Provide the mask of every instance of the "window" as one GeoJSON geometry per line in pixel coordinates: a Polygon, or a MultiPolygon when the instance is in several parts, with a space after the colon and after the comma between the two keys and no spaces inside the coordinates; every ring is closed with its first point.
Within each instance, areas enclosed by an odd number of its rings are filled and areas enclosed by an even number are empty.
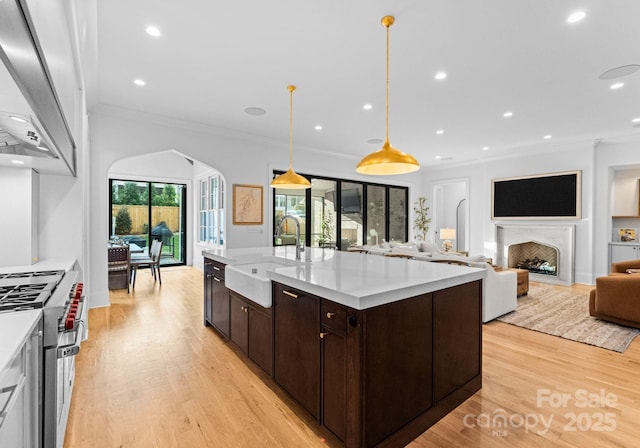
{"type": "Polygon", "coordinates": [[[224,222],[224,183],[219,175],[212,175],[205,179],[200,180],[199,234],[199,239],[200,243],[212,245],[224,245],[225,235],[224,222]]]}
{"type": "Polygon", "coordinates": [[[120,238],[128,242],[134,250],[145,251],[150,246],[150,242],[154,239],[162,241],[162,250],[161,265],[178,265],[185,264],[186,258],[186,185],[170,183],[134,180],[126,180],[110,179],[110,238],[120,238]]]}
{"type": "MultiPolygon", "coordinates": [[[[406,241],[408,233],[408,188],[306,175],[311,183],[311,188],[298,190],[274,189],[273,205],[274,232],[284,216],[288,215],[292,218],[282,221],[280,235],[274,238],[274,245],[288,245],[295,244],[296,225],[291,220],[296,220],[300,227],[301,241],[312,247],[334,247],[345,250],[352,246],[367,244],[378,244],[387,241],[406,241]]],[[[274,176],[282,173],[276,170],[274,176]]]]}

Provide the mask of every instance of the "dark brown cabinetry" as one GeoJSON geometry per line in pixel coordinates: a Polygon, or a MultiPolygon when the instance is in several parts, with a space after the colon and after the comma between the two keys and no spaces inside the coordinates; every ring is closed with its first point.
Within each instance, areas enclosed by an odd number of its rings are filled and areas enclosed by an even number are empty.
{"type": "Polygon", "coordinates": [[[302,405],[310,414],[317,418],[319,414],[320,372],[320,325],[319,321],[320,301],[318,297],[309,294],[274,282],[273,304],[275,309],[274,322],[274,360],[274,377],[277,383],[302,405]]]}
{"type": "Polygon", "coordinates": [[[273,282],[273,308],[265,308],[224,287],[224,264],[205,258],[205,325],[212,325],[266,372],[325,428],[342,441],[347,448],[405,446],[481,388],[481,316],[482,282],[475,281],[382,305],[359,310],[339,304],[329,296],[321,297],[275,282],[273,282]]]}
{"type": "Polygon", "coordinates": [[[277,383],[348,447],[404,446],[481,388],[481,281],[469,283],[363,310],[357,310],[274,282],[274,376],[277,383]]]}
{"type": "Polygon", "coordinates": [[[273,375],[273,336],[272,314],[271,309],[267,309],[262,307],[234,292],[230,290],[230,340],[236,344],[249,358],[270,375],[273,375]]]}
{"type": "Polygon", "coordinates": [[[229,291],[225,286],[225,264],[217,262],[211,259],[205,258],[204,269],[204,326],[211,325],[219,331],[224,337],[229,337],[229,291]]]}
{"type": "Polygon", "coordinates": [[[346,322],[347,308],[322,298],[321,305],[321,336],[321,424],[331,431],[335,436],[344,441],[346,433],[346,417],[347,413],[346,398],[347,381],[346,336],[346,322]]]}

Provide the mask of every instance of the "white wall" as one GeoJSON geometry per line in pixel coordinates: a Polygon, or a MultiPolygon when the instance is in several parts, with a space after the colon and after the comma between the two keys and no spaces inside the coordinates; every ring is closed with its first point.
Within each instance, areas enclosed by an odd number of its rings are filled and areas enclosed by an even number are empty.
{"type": "Polygon", "coordinates": [[[81,179],[68,176],[40,175],[40,218],[39,235],[40,259],[76,259],[81,261],[82,257],[84,240],[83,231],[84,210],[82,206],[83,200],[83,184],[81,179]]]}
{"type": "Polygon", "coordinates": [[[34,205],[33,198],[38,195],[34,188],[33,178],[38,176],[31,169],[23,168],[0,167],[0,208],[3,216],[0,220],[0,266],[28,266],[34,262],[33,257],[39,255],[32,252],[35,244],[37,248],[37,235],[32,235],[32,227],[38,216],[37,201],[34,205]]]}
{"type": "MultiPolygon", "coordinates": [[[[534,152],[526,156],[489,160],[467,165],[438,169],[429,169],[423,174],[432,184],[468,177],[470,182],[469,213],[470,218],[469,239],[469,249],[471,254],[482,254],[495,260],[495,225],[505,221],[491,220],[491,179],[524,175],[531,175],[563,171],[582,170],[582,219],[573,221],[560,221],[564,224],[576,224],[576,257],[575,274],[576,282],[593,284],[594,260],[593,239],[594,149],[589,143],[562,148],[555,152],[539,155],[534,152]]],[[[559,221],[517,221],[518,224],[554,223],[559,221]]]]}
{"type": "MultiPolygon", "coordinates": [[[[277,143],[243,133],[209,128],[191,123],[184,123],[148,115],[143,115],[103,106],[92,111],[90,120],[91,130],[91,164],[90,227],[92,231],[91,243],[91,278],[92,288],[91,307],[109,305],[106,270],[107,250],[104,242],[108,224],[108,173],[111,166],[118,160],[172,149],[214,168],[222,174],[226,182],[225,203],[231,206],[232,184],[256,184],[264,186],[264,203],[265,217],[272,206],[272,194],[269,186],[273,169],[286,169],[288,165],[288,145],[281,142],[277,143]]],[[[356,159],[327,151],[309,150],[296,147],[294,141],[294,167],[297,172],[360,180],[372,180],[370,176],[362,176],[355,173],[356,159]]],[[[271,245],[272,221],[266,217],[262,226],[232,226],[230,207],[226,216],[227,248],[271,245]]],[[[422,186],[421,176],[414,174],[385,178],[385,183],[403,186],[422,186]]],[[[411,188],[409,197],[410,205],[421,192],[411,188]]]]}
{"type": "Polygon", "coordinates": [[[618,169],[612,174],[614,175],[612,189],[612,215],[623,216],[636,216],[640,215],[639,204],[639,190],[640,168],[632,168],[630,169],[618,169]]]}

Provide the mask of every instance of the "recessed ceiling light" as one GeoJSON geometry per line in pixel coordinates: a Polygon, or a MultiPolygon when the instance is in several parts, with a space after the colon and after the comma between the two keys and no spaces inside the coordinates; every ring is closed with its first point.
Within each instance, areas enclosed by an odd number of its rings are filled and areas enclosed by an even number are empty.
{"type": "Polygon", "coordinates": [[[316,125],[315,128],[316,131],[320,131],[324,128],[320,125],[316,125]]]}
{"type": "Polygon", "coordinates": [[[38,148],[37,149],[45,151],[49,151],[49,149],[45,146],[41,145],[36,147],[38,148]]]}
{"type": "Polygon", "coordinates": [[[379,144],[383,142],[383,139],[375,138],[367,140],[367,143],[372,144],[379,144]]]}
{"type": "Polygon", "coordinates": [[[435,157],[436,159],[440,159],[443,157],[439,155],[436,155],[435,157]]]}
{"type": "Polygon", "coordinates": [[[146,82],[144,80],[140,79],[135,79],[134,82],[135,85],[140,86],[145,86],[146,84],[146,82]]]}
{"type": "Polygon", "coordinates": [[[253,116],[261,116],[266,114],[266,110],[262,108],[258,107],[248,107],[244,109],[245,113],[246,113],[253,116]]]}
{"type": "Polygon", "coordinates": [[[12,160],[12,163],[21,165],[25,163],[24,161],[20,160],[12,160]]]}
{"type": "Polygon", "coordinates": [[[640,65],[634,64],[629,65],[621,66],[610,69],[606,71],[599,75],[599,79],[604,80],[609,80],[618,78],[630,75],[634,73],[640,69],[640,65]]]}
{"type": "Polygon", "coordinates": [[[10,118],[18,122],[25,123],[28,121],[23,118],[16,116],[10,116],[10,118]]]}
{"type": "Polygon", "coordinates": [[[546,135],[542,138],[547,139],[551,139],[552,137],[552,135],[546,135]]]}
{"type": "Polygon", "coordinates": [[[489,147],[487,146],[485,146],[481,148],[483,149],[481,150],[485,151],[489,150],[489,147]]]}
{"type": "Polygon", "coordinates": [[[444,72],[439,72],[433,77],[437,80],[442,80],[446,78],[447,76],[448,75],[444,72]]]}
{"type": "Polygon", "coordinates": [[[631,121],[634,123],[640,123],[640,117],[636,117],[638,118],[633,118],[631,121]]]}
{"type": "Polygon", "coordinates": [[[441,130],[437,130],[436,133],[436,134],[440,135],[444,133],[444,130],[440,129],[441,130]]]}
{"type": "Polygon", "coordinates": [[[371,110],[373,106],[371,104],[367,103],[368,104],[364,104],[363,107],[364,110],[371,110]]]}
{"type": "Polygon", "coordinates": [[[145,31],[151,36],[154,37],[159,37],[161,36],[161,32],[160,31],[157,27],[153,26],[148,26],[145,31]]]}
{"type": "Polygon", "coordinates": [[[582,20],[586,17],[586,12],[584,11],[577,11],[573,13],[567,18],[567,22],[570,23],[576,23],[582,20]]]}
{"type": "Polygon", "coordinates": [[[610,89],[615,90],[622,88],[624,85],[624,83],[622,82],[616,82],[610,86],[610,89]]]}
{"type": "Polygon", "coordinates": [[[509,117],[512,117],[513,116],[513,112],[508,111],[509,112],[506,112],[502,115],[507,118],[509,117]]]}

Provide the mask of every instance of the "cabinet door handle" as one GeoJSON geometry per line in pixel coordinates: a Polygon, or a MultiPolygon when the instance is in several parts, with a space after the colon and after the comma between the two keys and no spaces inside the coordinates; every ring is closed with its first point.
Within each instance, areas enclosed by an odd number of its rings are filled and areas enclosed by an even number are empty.
{"type": "Polygon", "coordinates": [[[324,339],[327,335],[331,334],[328,332],[321,332],[319,335],[321,339],[324,339]]]}
{"type": "Polygon", "coordinates": [[[246,314],[248,311],[248,307],[246,306],[241,306],[241,310],[245,312],[246,314]]]}
{"type": "Polygon", "coordinates": [[[326,317],[330,319],[331,318],[334,316],[335,316],[336,313],[332,312],[327,312],[326,315],[326,317]]]}
{"type": "Polygon", "coordinates": [[[213,278],[215,280],[213,281],[220,282],[222,281],[218,278],[214,276],[213,278]]]}
{"type": "Polygon", "coordinates": [[[295,299],[299,298],[298,297],[298,295],[288,291],[284,290],[281,292],[286,295],[295,299]]]}
{"type": "Polygon", "coordinates": [[[213,269],[217,271],[220,271],[220,268],[217,266],[213,266],[213,269]]]}

